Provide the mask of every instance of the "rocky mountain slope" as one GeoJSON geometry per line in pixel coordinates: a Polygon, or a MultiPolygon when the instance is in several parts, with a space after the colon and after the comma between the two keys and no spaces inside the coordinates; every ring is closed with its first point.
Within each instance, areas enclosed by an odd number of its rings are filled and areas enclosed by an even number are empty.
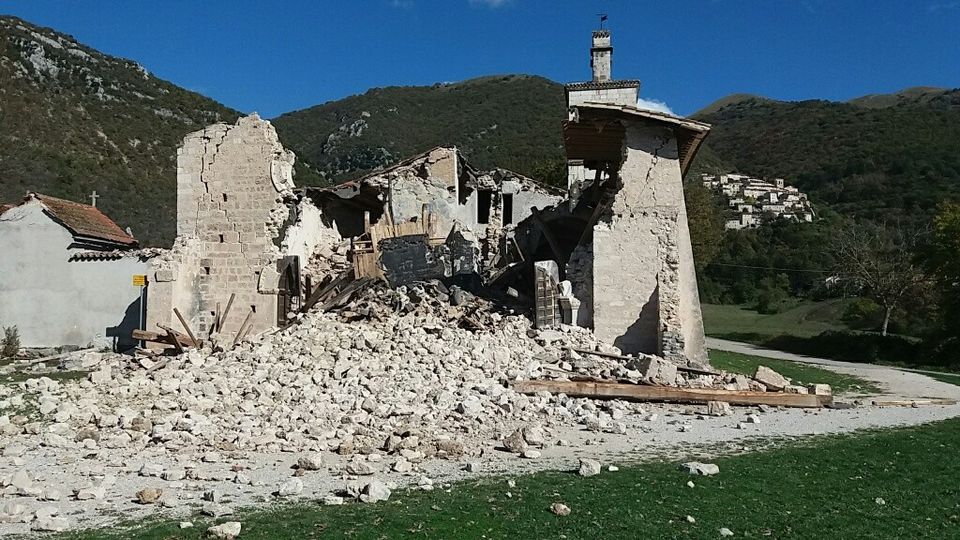
{"type": "Polygon", "coordinates": [[[28,190],[88,203],[93,189],[101,196],[97,204],[123,227],[131,227],[138,239],[147,244],[170,244],[175,233],[175,201],[176,149],[184,135],[216,121],[234,121],[238,114],[214,101],[157,78],[135,62],[106,55],[79,43],[70,36],[33,25],[16,17],[1,16],[0,25],[0,202],[20,201],[28,190]]]}
{"type": "MultiPolygon", "coordinates": [[[[147,245],[169,245],[175,233],[176,149],[185,134],[217,121],[234,121],[239,113],[205,97],[159,79],[134,62],[105,55],[51,29],[37,27],[13,16],[0,19],[0,202],[18,201],[28,189],[85,202],[94,189],[102,196],[98,205],[147,245]]],[[[695,115],[715,126],[690,173],[735,169],[760,175],[783,176],[837,210],[879,219],[926,216],[941,199],[960,195],[960,91],[920,87],[888,95],[871,95],[844,103],[817,101],[786,103],[746,94],[728,95],[695,115]]],[[[346,179],[442,144],[455,144],[479,167],[501,166],[543,179],[561,181],[564,177],[560,123],[564,116],[563,90],[560,84],[535,76],[507,75],[422,87],[387,87],[282,115],[274,120],[284,145],[298,153],[297,185],[319,185],[346,179]]]]}

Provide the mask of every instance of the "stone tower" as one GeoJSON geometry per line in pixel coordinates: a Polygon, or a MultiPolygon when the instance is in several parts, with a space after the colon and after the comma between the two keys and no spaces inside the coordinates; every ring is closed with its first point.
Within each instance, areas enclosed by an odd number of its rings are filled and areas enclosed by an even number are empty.
{"type": "Polygon", "coordinates": [[[612,64],[612,55],[613,49],[611,45],[611,35],[609,30],[595,30],[592,35],[591,60],[591,65],[593,77],[592,82],[606,82],[611,80],[612,64]]]}
{"type": "Polygon", "coordinates": [[[565,90],[568,108],[574,106],[589,102],[618,104],[619,105],[636,106],[640,84],[640,80],[613,80],[612,75],[612,55],[613,51],[610,31],[605,29],[592,31],[591,62],[592,80],[587,82],[572,83],[565,86],[565,90]]]}

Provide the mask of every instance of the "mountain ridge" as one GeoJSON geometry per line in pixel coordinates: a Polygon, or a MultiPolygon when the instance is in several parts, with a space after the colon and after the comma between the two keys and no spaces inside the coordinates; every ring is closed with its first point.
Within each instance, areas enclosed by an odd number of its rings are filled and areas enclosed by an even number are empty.
{"type": "MultiPolygon", "coordinates": [[[[0,202],[18,202],[28,190],[84,202],[94,189],[102,196],[98,205],[123,226],[130,226],[145,245],[169,245],[175,232],[176,151],[184,135],[218,121],[233,122],[240,113],[206,97],[153,76],[141,64],[102,53],[52,29],[37,26],[15,17],[0,17],[0,202]]],[[[939,199],[954,196],[960,183],[960,90],[913,86],[893,94],[872,94],[843,103],[820,100],[785,102],[750,94],[732,94],[714,102],[692,116],[715,126],[688,175],[736,169],[754,174],[785,177],[811,192],[812,197],[851,214],[881,218],[886,210],[927,215],[939,199]]],[[[297,153],[297,185],[323,185],[354,177],[438,145],[455,144],[477,167],[504,167],[543,180],[565,184],[561,123],[566,116],[562,84],[535,75],[503,74],[422,86],[386,86],[273,117],[283,145],[297,153]]]]}

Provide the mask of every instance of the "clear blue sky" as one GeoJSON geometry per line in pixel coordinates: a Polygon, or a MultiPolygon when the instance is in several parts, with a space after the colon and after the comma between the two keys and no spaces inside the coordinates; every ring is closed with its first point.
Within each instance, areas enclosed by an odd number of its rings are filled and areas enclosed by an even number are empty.
{"type": "Polygon", "coordinates": [[[844,100],[870,93],[886,93],[914,85],[960,87],[960,0],[434,0],[142,0],[0,0],[0,11],[67,33],[103,52],[136,60],[156,75],[245,112],[257,111],[267,117],[359,93],[376,86],[429,84],[493,74],[530,73],[562,82],[589,79],[588,52],[590,30],[597,26],[597,12],[608,12],[615,45],[614,76],[642,79],[641,96],[664,101],[676,112],[687,115],[724,95],[741,91],[787,100],[818,98],[844,100]]]}

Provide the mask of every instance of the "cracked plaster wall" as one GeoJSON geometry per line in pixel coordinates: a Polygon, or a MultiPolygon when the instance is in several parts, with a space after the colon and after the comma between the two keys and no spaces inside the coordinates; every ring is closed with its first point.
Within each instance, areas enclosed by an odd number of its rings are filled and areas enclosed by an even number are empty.
{"type": "Polygon", "coordinates": [[[683,196],[682,183],[676,140],[669,129],[628,123],[624,144],[624,159],[619,174],[623,186],[618,192],[609,213],[594,226],[592,287],[593,305],[593,326],[598,337],[613,343],[626,352],[667,353],[675,356],[679,347],[689,362],[706,362],[701,314],[683,196]]]}

